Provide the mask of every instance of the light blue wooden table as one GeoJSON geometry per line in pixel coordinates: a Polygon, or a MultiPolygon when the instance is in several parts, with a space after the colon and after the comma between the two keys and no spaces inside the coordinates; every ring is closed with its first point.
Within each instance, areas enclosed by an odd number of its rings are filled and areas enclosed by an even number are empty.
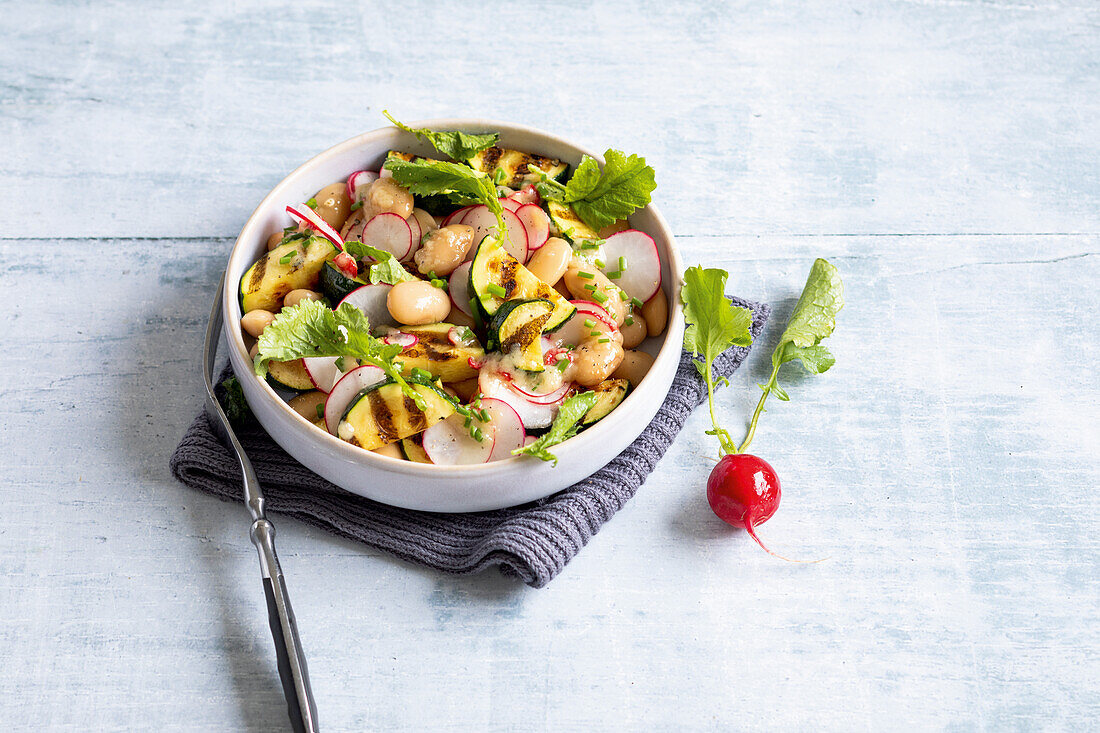
{"type": "MultiPolygon", "coordinates": [[[[784,503],[762,532],[777,551],[831,560],[804,567],[774,560],[710,514],[703,492],[713,446],[699,412],[638,495],[547,589],[535,591],[498,576],[445,578],[286,520],[278,522],[281,553],[306,646],[321,720],[327,730],[669,730],[752,728],[791,730],[1081,730],[1100,720],[1100,428],[1100,6],[1090,0],[728,3],[507,3],[407,2],[1,3],[0,96],[3,340],[0,373],[0,717],[6,730],[278,730],[286,723],[245,508],[186,491],[169,477],[167,458],[199,404],[199,348],[212,290],[237,231],[261,196],[293,167],[333,143],[382,124],[383,106],[405,119],[478,114],[538,126],[597,148],[611,145],[644,154],[660,175],[656,195],[687,260],[730,269],[730,292],[770,301],[783,321],[815,256],[836,262],[846,279],[849,301],[831,345],[839,364],[825,376],[791,382],[792,403],[771,406],[754,445],[782,474],[784,503]]],[[[723,418],[736,427],[747,418],[778,329],[770,328],[751,363],[719,397],[723,418]]]]}

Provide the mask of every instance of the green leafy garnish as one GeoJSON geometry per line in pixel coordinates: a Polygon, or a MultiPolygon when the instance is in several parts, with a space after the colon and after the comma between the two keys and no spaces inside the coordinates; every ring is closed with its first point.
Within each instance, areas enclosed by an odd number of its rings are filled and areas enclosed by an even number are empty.
{"type": "Polygon", "coordinates": [[[557,457],[547,449],[576,435],[578,431],[577,425],[584,416],[598,402],[598,393],[590,391],[571,396],[563,402],[553,423],[548,431],[529,445],[513,450],[512,455],[529,455],[544,461],[551,461],[556,465],[557,457]]]}
{"type": "Polygon", "coordinates": [[[355,240],[345,241],[345,251],[357,259],[367,258],[376,261],[367,268],[368,281],[372,284],[382,283],[393,285],[403,281],[417,279],[406,270],[392,253],[355,240]]]}
{"type": "Polygon", "coordinates": [[[368,320],[361,311],[348,303],[341,304],[335,311],[318,301],[304,300],[297,305],[283,309],[264,330],[258,340],[258,354],[254,363],[255,373],[261,377],[266,377],[268,363],[272,361],[287,361],[308,357],[352,357],[382,369],[390,380],[400,385],[403,392],[415,401],[418,407],[424,409],[424,399],[407,384],[394,360],[403,350],[398,344],[387,344],[370,334],[368,320]]]}
{"type": "Polygon", "coordinates": [[[495,215],[500,233],[506,230],[503,215],[503,209],[498,197],[496,188],[489,176],[468,166],[450,162],[419,159],[407,161],[391,155],[382,166],[391,172],[395,181],[416,196],[429,196],[443,194],[450,196],[459,195],[464,200],[472,200],[484,205],[495,215]]]}
{"type": "Polygon", "coordinates": [[[412,128],[398,121],[391,116],[385,109],[382,113],[397,127],[416,136],[420,139],[429,141],[437,151],[455,160],[465,162],[472,158],[478,153],[496,144],[499,139],[499,133],[471,134],[459,131],[435,131],[425,128],[412,128]]]}
{"type": "Polygon", "coordinates": [[[714,359],[732,345],[747,346],[752,343],[750,328],[752,320],[751,311],[733,305],[725,295],[725,285],[729,273],[719,269],[706,269],[696,266],[686,270],[681,296],[688,325],[684,337],[684,348],[697,357],[693,363],[706,382],[712,429],[706,433],[717,436],[724,454],[737,452],[736,445],[727,431],[718,425],[714,411],[713,393],[715,386],[712,371],[714,359]]]}
{"type": "Polygon", "coordinates": [[[652,191],[656,188],[655,171],[647,165],[644,158],[608,148],[604,155],[605,163],[602,170],[593,158],[585,156],[568,182],[562,185],[532,167],[532,172],[540,173],[542,181],[537,185],[541,195],[570,205],[579,217],[595,231],[608,226],[650,203],[652,191]]]}
{"type": "Polygon", "coordinates": [[[805,286],[788,323],[771,357],[773,368],[768,382],[761,386],[763,393],[752,416],[746,438],[737,452],[744,452],[753,439],[758,421],[768,395],[774,391],[778,399],[786,401],[790,398],[778,383],[779,368],[787,362],[798,360],[809,374],[822,374],[835,364],[835,358],[821,341],[834,332],[837,313],[844,307],[843,286],[837,268],[825,260],[818,258],[813,264],[805,286]]]}
{"type": "Polygon", "coordinates": [[[234,423],[238,423],[250,416],[250,408],[245,398],[240,382],[236,376],[230,376],[219,384],[220,389],[219,400],[229,420],[234,423]]]}

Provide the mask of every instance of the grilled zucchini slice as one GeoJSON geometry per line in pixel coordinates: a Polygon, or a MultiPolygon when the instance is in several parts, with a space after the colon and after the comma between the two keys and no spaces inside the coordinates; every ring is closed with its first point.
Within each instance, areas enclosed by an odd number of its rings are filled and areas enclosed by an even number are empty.
{"type": "Polygon", "coordinates": [[[425,409],[419,408],[411,397],[406,395],[398,383],[387,382],[366,389],[355,398],[339,423],[336,435],[344,440],[367,450],[371,450],[416,434],[451,415],[454,411],[456,403],[445,393],[433,386],[410,382],[410,386],[422,397],[425,403],[425,409]]]}
{"type": "Polygon", "coordinates": [[[402,326],[399,331],[417,336],[417,343],[405,349],[397,359],[403,364],[403,375],[408,376],[416,369],[424,370],[444,382],[456,382],[477,377],[479,372],[470,364],[484,361],[485,351],[470,330],[447,323],[438,323],[421,326],[402,326]],[[456,338],[457,343],[451,340],[451,333],[455,328],[459,334],[466,333],[466,338],[456,338]]]}
{"type": "Polygon", "coordinates": [[[543,282],[504,250],[500,243],[491,236],[486,236],[479,244],[473,257],[469,275],[469,291],[481,311],[485,322],[496,313],[503,303],[512,300],[541,299],[550,301],[554,306],[552,314],[543,327],[543,332],[549,332],[561,327],[575,312],[575,307],[552,287],[543,282]]]}
{"type": "Polygon", "coordinates": [[[541,338],[545,326],[555,310],[554,304],[548,300],[540,299],[506,300],[491,318],[488,328],[488,346],[490,350],[497,350],[505,354],[512,354],[516,364],[521,369],[533,372],[540,372],[545,370],[541,338]]]}
{"type": "Polygon", "coordinates": [[[540,175],[530,171],[529,166],[534,165],[552,179],[558,180],[568,168],[567,164],[559,160],[510,149],[504,149],[492,146],[476,154],[469,162],[474,169],[487,174],[501,185],[518,188],[541,181],[540,175]]]}
{"type": "Polygon", "coordinates": [[[433,463],[422,446],[422,434],[418,434],[401,440],[401,447],[407,460],[412,462],[429,464],[433,463]]]}
{"type": "Polygon", "coordinates": [[[547,200],[547,206],[548,214],[560,233],[574,243],[589,240],[600,240],[598,233],[585,224],[569,205],[557,201],[547,200]]]}
{"type": "Polygon", "coordinates": [[[360,287],[369,284],[364,280],[358,277],[351,279],[330,261],[324,263],[320,271],[319,280],[321,291],[329,302],[334,307],[349,294],[360,287]]]}
{"type": "Polygon", "coordinates": [[[337,254],[335,246],[324,237],[312,236],[307,239],[297,239],[280,245],[259,259],[242,277],[239,290],[243,312],[261,309],[278,312],[284,296],[292,290],[305,288],[312,289],[316,286],[322,266],[337,254]]]}
{"type": "Polygon", "coordinates": [[[306,370],[302,358],[290,361],[282,362],[273,361],[268,363],[268,378],[278,386],[297,391],[311,390],[315,387],[306,370]]]}
{"type": "Polygon", "coordinates": [[[603,418],[621,403],[629,391],[629,383],[626,379],[617,378],[605,380],[594,387],[592,391],[597,393],[597,401],[584,416],[581,421],[583,425],[589,425],[603,418]]]}

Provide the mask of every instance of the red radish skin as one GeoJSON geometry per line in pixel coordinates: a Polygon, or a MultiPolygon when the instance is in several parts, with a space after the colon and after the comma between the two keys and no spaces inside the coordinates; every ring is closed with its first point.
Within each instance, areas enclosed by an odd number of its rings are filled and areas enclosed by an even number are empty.
{"type": "Polygon", "coordinates": [[[354,279],[358,274],[358,267],[354,258],[345,252],[342,252],[334,258],[333,263],[344,274],[348,277],[354,279]]]}
{"type": "Polygon", "coordinates": [[[295,220],[308,226],[329,240],[338,250],[343,251],[344,244],[339,234],[309,207],[303,204],[301,207],[287,206],[286,211],[295,220]]]}
{"type": "Polygon", "coordinates": [[[774,468],[761,458],[750,454],[727,454],[721,458],[710,474],[707,484],[707,496],[709,504],[716,515],[731,526],[745,529],[754,540],[768,553],[785,560],[762,544],[755,531],[755,527],[765,522],[773,516],[778,508],[781,494],[780,482],[774,468]]]}

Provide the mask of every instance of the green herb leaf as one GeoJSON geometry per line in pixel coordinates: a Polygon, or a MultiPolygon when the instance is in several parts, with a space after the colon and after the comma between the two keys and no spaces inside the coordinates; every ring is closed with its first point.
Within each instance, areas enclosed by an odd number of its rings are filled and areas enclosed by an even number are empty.
{"type": "Polygon", "coordinates": [[[465,201],[470,199],[486,206],[495,215],[500,232],[504,232],[503,208],[497,195],[496,187],[488,176],[467,166],[449,162],[420,159],[406,161],[396,157],[389,157],[383,167],[391,172],[395,181],[415,195],[424,196],[443,194],[460,196],[465,201]]]}
{"type": "Polygon", "coordinates": [[[499,139],[499,133],[471,134],[459,131],[435,131],[425,128],[412,128],[394,119],[385,109],[382,113],[397,127],[416,136],[420,139],[429,141],[437,151],[455,160],[465,162],[472,158],[478,153],[496,144],[499,139]]]}
{"type": "Polygon", "coordinates": [[[404,393],[413,399],[419,407],[423,405],[423,398],[408,385],[394,360],[403,350],[398,344],[386,344],[370,334],[368,321],[361,311],[348,303],[342,304],[334,311],[318,301],[304,300],[297,305],[283,309],[265,329],[258,340],[259,349],[254,365],[255,373],[263,378],[267,373],[267,364],[271,361],[286,361],[313,356],[352,357],[381,368],[390,380],[400,385],[404,393]]]}
{"type": "Polygon", "coordinates": [[[608,226],[650,203],[652,191],[656,188],[655,171],[645,163],[645,159],[636,155],[628,155],[613,149],[608,149],[604,155],[605,162],[602,171],[593,157],[585,156],[565,187],[549,185],[545,182],[538,188],[543,195],[570,204],[579,217],[590,227],[595,230],[608,226]]]}
{"type": "Polygon", "coordinates": [[[367,258],[376,261],[367,269],[368,281],[372,284],[382,283],[393,285],[403,281],[417,279],[406,270],[392,253],[366,244],[356,240],[345,241],[345,251],[358,259],[367,258]]]}
{"type": "Polygon", "coordinates": [[[752,343],[750,328],[752,320],[751,311],[733,305],[725,295],[725,285],[729,273],[719,269],[706,269],[696,266],[686,270],[681,296],[688,325],[684,336],[684,348],[698,358],[693,363],[706,382],[713,431],[708,431],[717,436],[724,452],[731,453],[737,450],[728,432],[718,425],[713,409],[713,392],[716,384],[712,376],[713,361],[724,351],[732,345],[747,346],[752,343]]]}
{"type": "Polygon", "coordinates": [[[250,408],[245,398],[241,384],[236,376],[230,376],[219,384],[220,389],[219,400],[229,420],[235,424],[244,421],[251,413],[250,408]]]}
{"type": "Polygon", "coordinates": [[[529,445],[513,450],[512,455],[530,455],[545,461],[551,461],[556,465],[557,457],[547,449],[576,435],[578,431],[577,425],[598,400],[597,392],[588,391],[571,396],[563,402],[553,423],[547,432],[529,445]]]}
{"type": "Polygon", "coordinates": [[[828,349],[819,342],[833,333],[837,314],[844,306],[843,285],[836,267],[820,258],[814,262],[805,286],[788,323],[772,355],[773,368],[768,382],[761,386],[763,393],[752,416],[745,440],[736,450],[743,453],[752,441],[768,395],[774,393],[779,400],[786,401],[790,398],[778,381],[780,366],[798,359],[809,374],[823,373],[835,364],[835,359],[828,349]]]}

